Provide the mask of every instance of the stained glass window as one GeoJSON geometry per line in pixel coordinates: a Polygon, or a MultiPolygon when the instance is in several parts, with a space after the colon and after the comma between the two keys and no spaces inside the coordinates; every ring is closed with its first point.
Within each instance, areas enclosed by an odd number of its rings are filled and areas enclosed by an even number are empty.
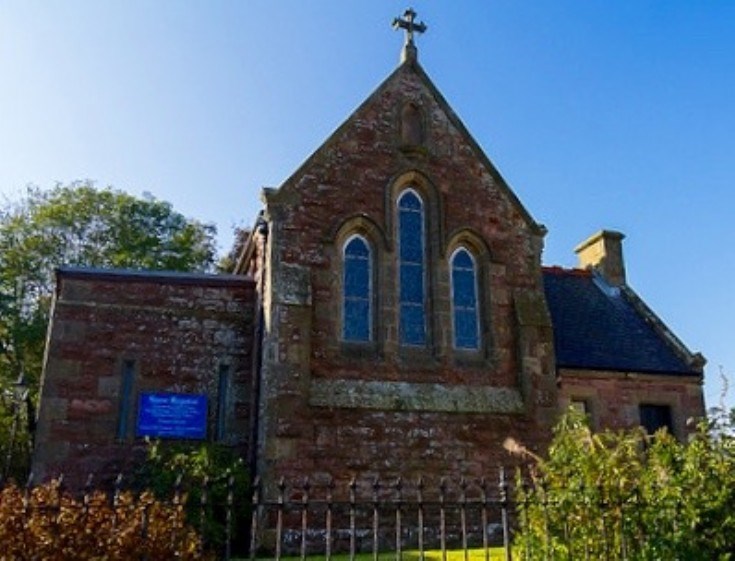
{"type": "Polygon", "coordinates": [[[399,264],[399,339],[401,344],[419,346],[426,345],[425,290],[425,259],[424,214],[423,202],[415,192],[409,189],[403,192],[398,200],[399,264]]]}
{"type": "Polygon", "coordinates": [[[372,275],[371,248],[367,241],[360,236],[355,235],[348,240],[344,247],[343,294],[343,340],[348,341],[366,342],[371,340],[372,292],[372,275]]]}
{"type": "Polygon", "coordinates": [[[454,347],[458,349],[479,349],[479,325],[477,289],[477,275],[475,262],[471,254],[465,248],[459,248],[451,257],[452,304],[454,336],[454,347]]]}

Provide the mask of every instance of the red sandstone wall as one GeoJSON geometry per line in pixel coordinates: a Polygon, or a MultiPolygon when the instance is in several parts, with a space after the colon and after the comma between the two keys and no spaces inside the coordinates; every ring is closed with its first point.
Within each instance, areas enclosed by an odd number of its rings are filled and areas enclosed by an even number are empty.
{"type": "Polygon", "coordinates": [[[267,477],[321,473],[375,473],[478,474],[503,459],[502,441],[511,434],[538,448],[545,444],[557,410],[551,330],[541,283],[540,257],[542,233],[460,129],[435,94],[411,68],[404,66],[277,191],[266,192],[266,215],[270,228],[264,302],[266,324],[261,401],[260,472],[267,477]],[[397,336],[395,198],[406,184],[419,189],[427,205],[430,344],[424,349],[400,348],[397,336]],[[340,343],[341,241],[353,231],[368,236],[377,251],[377,324],[374,343],[360,346],[340,343]],[[480,260],[484,347],[479,353],[455,352],[451,344],[448,256],[461,237],[473,243],[480,260]],[[426,139],[420,147],[402,145],[400,110],[409,100],[421,108],[426,139]]]}
{"type": "Polygon", "coordinates": [[[668,375],[651,375],[632,373],[562,369],[560,373],[561,380],[560,391],[560,407],[565,410],[573,400],[584,401],[587,405],[592,427],[597,430],[608,428],[613,429],[629,428],[640,425],[639,404],[668,405],[671,409],[676,437],[682,439],[696,427],[689,421],[701,419],[705,414],[702,386],[702,381],[700,377],[668,375]]]}
{"type": "Polygon", "coordinates": [[[218,374],[220,362],[230,367],[230,389],[226,412],[227,433],[225,441],[246,453],[249,433],[253,304],[253,284],[243,279],[210,275],[112,274],[68,270],[60,272],[43,376],[38,428],[33,470],[37,477],[45,478],[64,473],[68,482],[77,483],[92,471],[102,478],[129,467],[141,448],[141,440],[134,437],[138,393],[144,391],[203,393],[209,396],[209,434],[213,436],[217,409],[218,374]],[[123,361],[135,361],[135,371],[127,435],[121,439],[116,438],[120,413],[123,361]]]}

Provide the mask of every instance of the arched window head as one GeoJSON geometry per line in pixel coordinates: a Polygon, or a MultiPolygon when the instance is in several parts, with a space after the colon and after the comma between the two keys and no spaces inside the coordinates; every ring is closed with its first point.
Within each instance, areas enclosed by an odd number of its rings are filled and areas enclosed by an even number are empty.
{"type": "Polygon", "coordinates": [[[459,248],[452,255],[450,260],[451,272],[452,307],[453,329],[453,340],[455,349],[479,349],[479,323],[478,304],[477,271],[475,260],[471,253],[466,248],[459,248]]]}
{"type": "Polygon", "coordinates": [[[424,204],[419,195],[412,189],[406,189],[399,197],[397,202],[398,210],[399,272],[399,340],[403,345],[422,346],[426,345],[425,278],[425,253],[424,204]]]}
{"type": "Polygon", "coordinates": [[[365,342],[371,341],[372,325],[372,249],[366,239],[358,235],[352,235],[345,243],[343,247],[343,298],[342,337],[344,341],[365,342]]]}

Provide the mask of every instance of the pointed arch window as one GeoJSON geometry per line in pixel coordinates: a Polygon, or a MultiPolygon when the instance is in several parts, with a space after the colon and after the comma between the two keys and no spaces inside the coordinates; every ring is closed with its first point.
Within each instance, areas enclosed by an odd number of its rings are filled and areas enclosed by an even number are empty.
{"type": "Polygon", "coordinates": [[[371,341],[372,325],[372,248],[366,239],[359,235],[353,235],[345,243],[343,247],[343,300],[342,337],[344,341],[367,342],[371,341]]]}
{"type": "Polygon", "coordinates": [[[452,302],[453,333],[454,347],[458,349],[479,349],[479,324],[477,278],[477,269],[475,260],[471,253],[465,248],[459,248],[451,255],[451,280],[452,302]]]}
{"type": "Polygon", "coordinates": [[[425,256],[424,205],[422,200],[414,190],[408,188],[398,197],[399,279],[399,341],[403,345],[422,346],[426,344],[425,277],[425,256]]]}

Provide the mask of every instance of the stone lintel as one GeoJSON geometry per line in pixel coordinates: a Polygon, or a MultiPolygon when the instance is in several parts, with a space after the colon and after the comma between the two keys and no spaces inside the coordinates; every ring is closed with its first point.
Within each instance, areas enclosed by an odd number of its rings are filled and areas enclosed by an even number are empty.
{"type": "Polygon", "coordinates": [[[651,372],[620,370],[607,370],[603,368],[598,369],[586,367],[560,366],[558,369],[557,377],[563,382],[564,378],[573,379],[602,380],[606,381],[623,380],[636,380],[667,383],[680,383],[702,385],[704,376],[700,373],[651,372]]]}

